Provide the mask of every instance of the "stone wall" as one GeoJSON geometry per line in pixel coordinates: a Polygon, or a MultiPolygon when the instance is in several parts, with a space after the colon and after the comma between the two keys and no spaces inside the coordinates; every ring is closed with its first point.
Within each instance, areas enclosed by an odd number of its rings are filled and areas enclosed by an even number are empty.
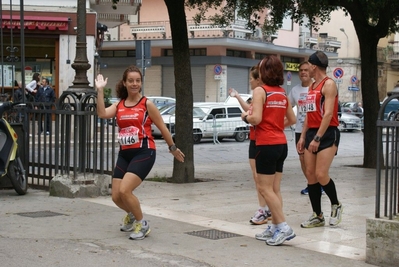
{"type": "Polygon", "coordinates": [[[366,224],[366,261],[367,263],[385,267],[395,267],[399,266],[399,218],[393,220],[379,219],[367,219],[366,224]]]}

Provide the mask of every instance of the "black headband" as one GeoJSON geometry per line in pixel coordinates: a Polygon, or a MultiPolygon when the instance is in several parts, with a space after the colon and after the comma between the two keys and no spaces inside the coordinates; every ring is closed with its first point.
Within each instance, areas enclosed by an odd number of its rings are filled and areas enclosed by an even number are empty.
{"type": "Polygon", "coordinates": [[[308,62],[314,65],[319,66],[325,68],[329,67],[328,66],[328,64],[323,64],[320,60],[316,54],[317,53],[313,53],[309,58],[308,62]]]}

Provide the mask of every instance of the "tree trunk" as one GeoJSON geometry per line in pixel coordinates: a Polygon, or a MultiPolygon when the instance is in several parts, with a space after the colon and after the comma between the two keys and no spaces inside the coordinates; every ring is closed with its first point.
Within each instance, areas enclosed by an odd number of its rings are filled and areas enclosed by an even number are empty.
{"type": "Polygon", "coordinates": [[[185,0],[164,0],[168,10],[172,37],[174,67],[176,102],[175,139],[177,147],[180,148],[185,155],[185,162],[181,163],[174,159],[173,173],[172,182],[179,183],[191,183],[195,181],[194,172],[193,137],[193,101],[192,82],[190,60],[187,26],[185,10],[185,0]]]}
{"type": "Polygon", "coordinates": [[[377,162],[377,136],[376,123],[380,106],[378,90],[378,77],[377,54],[377,46],[379,39],[378,35],[373,33],[376,29],[368,26],[364,27],[364,24],[355,25],[357,20],[353,19],[359,41],[361,56],[361,84],[364,113],[364,150],[363,167],[368,168],[376,168],[377,162]]]}

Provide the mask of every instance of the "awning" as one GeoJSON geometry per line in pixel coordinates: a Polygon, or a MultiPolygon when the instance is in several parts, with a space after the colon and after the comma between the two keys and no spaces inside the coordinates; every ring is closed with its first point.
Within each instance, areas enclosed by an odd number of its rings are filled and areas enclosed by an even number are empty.
{"type": "MultiPolygon", "coordinates": [[[[24,28],[26,29],[33,30],[37,29],[38,30],[57,30],[64,31],[68,30],[69,22],[69,17],[52,17],[30,16],[24,16],[24,28]]],[[[12,16],[12,22],[9,15],[2,15],[2,28],[13,28],[21,29],[20,16],[16,15],[12,16]]]]}

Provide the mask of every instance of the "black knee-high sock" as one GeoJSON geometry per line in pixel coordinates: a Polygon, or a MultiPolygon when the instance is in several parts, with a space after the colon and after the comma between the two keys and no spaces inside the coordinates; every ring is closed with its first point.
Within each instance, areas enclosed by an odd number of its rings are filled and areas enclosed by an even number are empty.
{"type": "Polygon", "coordinates": [[[338,206],[339,202],[337,196],[337,194],[335,184],[331,178],[328,184],[324,186],[323,187],[323,188],[325,192],[329,198],[332,205],[337,204],[338,206]]]}
{"type": "Polygon", "coordinates": [[[313,185],[308,184],[308,188],[309,196],[313,211],[317,214],[315,215],[320,215],[321,213],[321,194],[320,184],[318,183],[314,184],[311,184],[313,185]]]}

